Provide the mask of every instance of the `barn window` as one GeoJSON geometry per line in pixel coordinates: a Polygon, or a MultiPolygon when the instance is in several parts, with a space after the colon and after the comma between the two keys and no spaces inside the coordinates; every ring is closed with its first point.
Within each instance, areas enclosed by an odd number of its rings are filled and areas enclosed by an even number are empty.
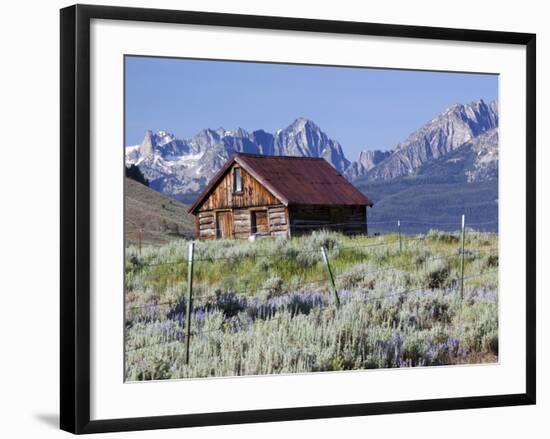
{"type": "Polygon", "coordinates": [[[239,168],[235,168],[233,172],[233,191],[236,192],[242,192],[243,188],[242,187],[242,180],[241,169],[239,168]]]}

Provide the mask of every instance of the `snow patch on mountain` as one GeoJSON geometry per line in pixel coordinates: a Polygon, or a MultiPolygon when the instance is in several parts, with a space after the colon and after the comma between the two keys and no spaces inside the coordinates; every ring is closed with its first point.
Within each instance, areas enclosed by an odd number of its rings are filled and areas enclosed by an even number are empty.
{"type": "Polygon", "coordinates": [[[498,126],[498,105],[496,101],[486,104],[482,99],[465,105],[461,104],[454,104],[441,114],[417,130],[410,134],[408,138],[394,148],[394,153],[366,173],[369,180],[387,180],[401,176],[411,174],[419,167],[425,163],[443,156],[480,135],[498,126]]]}
{"type": "Polygon", "coordinates": [[[469,160],[466,170],[468,182],[494,178],[498,173],[498,101],[488,104],[480,100],[467,104],[455,104],[411,134],[403,141],[390,150],[365,150],[360,153],[358,159],[352,162],[346,157],[340,143],[331,138],[312,121],[303,117],[296,118],[288,127],[279,129],[273,134],[260,129],[250,132],[241,128],[227,129],[204,129],[189,139],[180,139],[167,131],[147,131],[141,144],[126,146],[126,165],[137,165],[149,181],[152,188],[167,195],[188,201],[201,190],[232,154],[240,152],[268,155],[282,155],[306,157],[322,157],[350,181],[362,178],[370,181],[387,180],[406,175],[414,175],[423,165],[444,157],[460,159],[460,154],[455,157],[450,153],[467,144],[476,155],[476,160],[469,160]]]}
{"type": "Polygon", "coordinates": [[[251,133],[241,128],[229,129],[205,129],[190,139],[178,139],[172,134],[162,131],[155,132],[147,131],[141,144],[126,147],[126,164],[139,166],[144,175],[151,183],[151,187],[165,194],[176,197],[200,191],[231,155],[237,152],[252,153],[266,155],[282,155],[312,157],[323,157],[339,171],[343,173],[350,164],[338,142],[330,138],[313,122],[305,118],[299,118],[286,128],[278,130],[275,135],[262,130],[257,130],[251,133]]]}

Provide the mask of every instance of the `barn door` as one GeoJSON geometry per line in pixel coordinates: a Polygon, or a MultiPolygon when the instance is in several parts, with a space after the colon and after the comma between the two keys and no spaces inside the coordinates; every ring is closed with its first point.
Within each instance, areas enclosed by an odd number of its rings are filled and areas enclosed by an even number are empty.
{"type": "Polygon", "coordinates": [[[251,222],[251,230],[252,234],[256,234],[265,235],[269,234],[268,219],[267,210],[262,210],[260,211],[252,211],[251,222]]]}
{"type": "Polygon", "coordinates": [[[217,238],[222,239],[231,238],[232,236],[233,223],[232,216],[232,212],[228,211],[218,212],[217,217],[217,238]]]}

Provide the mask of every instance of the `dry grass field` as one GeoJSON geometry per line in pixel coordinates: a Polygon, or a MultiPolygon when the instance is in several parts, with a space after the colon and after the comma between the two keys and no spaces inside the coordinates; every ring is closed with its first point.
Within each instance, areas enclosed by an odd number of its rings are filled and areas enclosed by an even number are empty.
{"type": "Polygon", "coordinates": [[[166,244],[178,238],[192,238],[194,234],[195,221],[193,216],[187,212],[187,206],[169,198],[129,178],[125,178],[125,226],[126,246],[139,244],[139,230],[142,229],[142,245],[159,245],[166,244]]]}

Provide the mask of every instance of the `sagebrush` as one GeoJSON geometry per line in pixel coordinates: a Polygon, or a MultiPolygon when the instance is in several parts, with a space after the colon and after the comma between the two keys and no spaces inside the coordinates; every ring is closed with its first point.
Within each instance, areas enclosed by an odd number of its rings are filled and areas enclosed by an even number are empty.
{"type": "Polygon", "coordinates": [[[126,258],[126,379],[143,380],[238,375],[287,373],[491,362],[498,359],[498,235],[471,231],[467,233],[465,259],[465,297],[459,297],[460,259],[458,234],[431,231],[428,235],[404,236],[400,252],[396,235],[347,237],[337,233],[320,232],[294,239],[266,239],[253,242],[228,240],[197,243],[194,268],[194,304],[191,322],[190,364],[185,364],[185,325],[188,241],[175,241],[161,247],[145,247],[139,256],[137,248],[128,247],[126,258]],[[330,292],[326,268],[321,257],[320,246],[327,247],[342,306],[337,310],[330,292]]]}

